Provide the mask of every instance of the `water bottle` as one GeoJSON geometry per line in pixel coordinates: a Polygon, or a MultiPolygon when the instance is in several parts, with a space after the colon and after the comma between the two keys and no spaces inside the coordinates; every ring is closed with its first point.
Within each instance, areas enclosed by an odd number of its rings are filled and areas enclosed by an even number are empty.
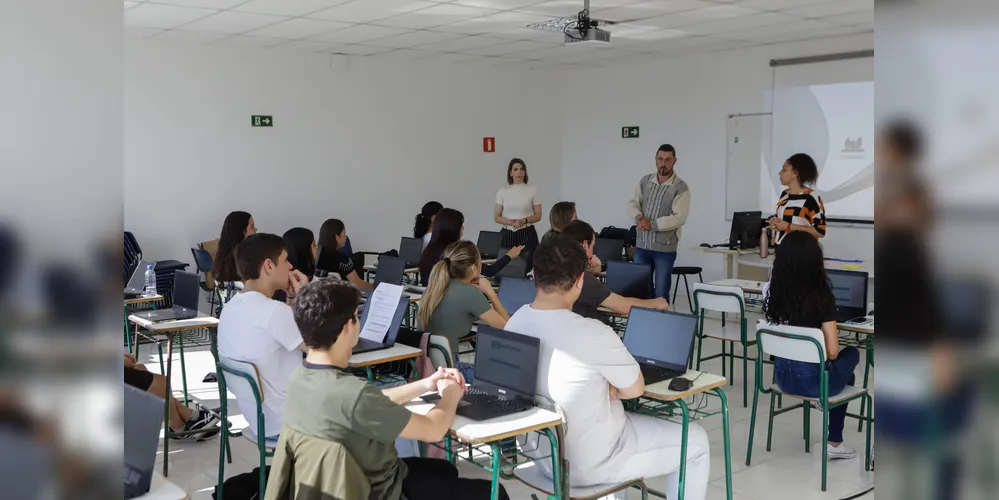
{"type": "Polygon", "coordinates": [[[759,255],[762,259],[766,259],[769,254],[767,232],[767,228],[761,228],[761,233],[759,245],[759,255]]]}
{"type": "Polygon", "coordinates": [[[145,296],[150,297],[157,295],[156,284],[156,277],[155,273],[153,269],[153,265],[147,265],[145,273],[145,296]]]}

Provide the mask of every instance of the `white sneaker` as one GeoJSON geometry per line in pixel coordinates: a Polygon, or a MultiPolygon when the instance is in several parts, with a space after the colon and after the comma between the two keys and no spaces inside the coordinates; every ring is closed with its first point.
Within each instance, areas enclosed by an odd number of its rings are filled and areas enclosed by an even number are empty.
{"type": "Polygon", "coordinates": [[[852,459],[856,457],[856,451],[842,443],[838,446],[834,446],[830,444],[827,444],[827,454],[829,460],[840,459],[852,459]]]}

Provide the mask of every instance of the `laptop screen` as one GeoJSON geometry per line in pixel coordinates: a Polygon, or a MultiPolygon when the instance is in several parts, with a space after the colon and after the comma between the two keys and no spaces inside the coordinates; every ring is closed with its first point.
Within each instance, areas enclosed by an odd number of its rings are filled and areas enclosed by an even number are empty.
{"type": "Polygon", "coordinates": [[[125,288],[141,290],[145,287],[145,272],[148,265],[154,265],[155,270],[155,263],[153,262],[143,260],[138,263],[125,288]]]}
{"type": "MultiPolygon", "coordinates": [[[[507,263],[500,271],[496,273],[494,277],[503,279],[510,278],[515,278],[522,279],[526,278],[527,272],[527,262],[522,258],[516,258],[507,263]]],[[[508,249],[501,249],[497,257],[501,257],[507,254],[508,249]]]]}
{"type": "Polygon", "coordinates": [[[482,254],[493,255],[498,254],[502,238],[500,232],[490,231],[480,231],[476,245],[482,254]]]}
{"type": "Polygon", "coordinates": [[[374,284],[375,288],[380,283],[387,283],[397,285],[401,285],[403,276],[405,269],[405,262],[401,258],[386,256],[380,256],[378,260],[378,264],[375,275],[374,284]]]}
{"type": "Polygon", "coordinates": [[[189,273],[177,270],[174,276],[174,290],[173,301],[174,305],[189,309],[198,310],[200,282],[200,276],[197,274],[189,273]]]}
{"type": "Polygon", "coordinates": [[[866,309],[867,299],[868,273],[859,271],[828,269],[827,274],[830,281],[837,308],[846,308],[862,310],[866,309]]]}
{"type": "Polygon", "coordinates": [[[480,325],[477,332],[475,374],[474,382],[481,382],[514,392],[518,395],[533,400],[536,388],[540,345],[539,339],[480,325]]]}
{"type": "Polygon", "coordinates": [[[138,484],[145,482],[146,489],[155,464],[160,432],[163,426],[164,404],[163,399],[125,384],[124,395],[123,435],[126,444],[124,454],[124,466],[137,476],[129,483],[138,484]]]}
{"type": "Polygon", "coordinates": [[[652,269],[650,265],[637,264],[621,261],[607,261],[606,285],[611,291],[625,297],[647,299],[651,297],[651,283],[652,269]]]}
{"type": "Polygon", "coordinates": [[[400,244],[399,255],[401,259],[408,263],[418,263],[422,254],[423,246],[423,240],[418,238],[403,237],[400,244]]]}
{"type": "Polygon", "coordinates": [[[498,297],[500,301],[511,316],[522,307],[527,304],[532,303],[536,294],[535,282],[532,280],[513,278],[506,278],[501,281],[498,297]]]}
{"type": "MultiPolygon", "coordinates": [[[[384,339],[369,339],[391,345],[395,343],[400,327],[403,321],[404,316],[409,304],[410,297],[404,294],[400,299],[391,323],[384,339]]],[[[360,325],[363,330],[370,308],[365,307],[362,312],[360,325]]]]}
{"type": "Polygon", "coordinates": [[[622,256],[624,244],[624,240],[618,239],[598,238],[595,239],[594,249],[593,252],[602,262],[617,261],[624,259],[622,256]]]}
{"type": "Polygon", "coordinates": [[[677,370],[685,370],[691,355],[698,318],[692,315],[637,307],[631,307],[623,342],[628,351],[640,362],[677,370]]]}

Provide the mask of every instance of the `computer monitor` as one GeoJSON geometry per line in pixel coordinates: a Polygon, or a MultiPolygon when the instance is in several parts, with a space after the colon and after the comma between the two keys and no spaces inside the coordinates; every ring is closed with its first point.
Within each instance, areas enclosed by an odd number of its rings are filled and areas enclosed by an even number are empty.
{"type": "Polygon", "coordinates": [[[396,285],[401,285],[403,275],[405,271],[405,263],[402,258],[383,255],[379,257],[373,284],[375,288],[381,283],[388,283],[396,285]]]}
{"type": "Polygon", "coordinates": [[[518,396],[530,400],[534,399],[537,382],[540,346],[539,339],[482,325],[477,328],[475,375],[474,385],[484,384],[487,391],[489,386],[513,393],[506,397],[518,396]]]}
{"type": "Polygon", "coordinates": [[[647,299],[652,297],[652,266],[645,264],[639,264],[623,261],[611,261],[607,263],[606,286],[613,292],[624,297],[647,299]]]}
{"type": "Polygon", "coordinates": [[[596,237],[593,253],[604,263],[611,261],[618,261],[623,260],[623,256],[624,240],[620,239],[613,239],[596,237]]]}
{"type": "Polygon", "coordinates": [[[177,270],[174,274],[173,295],[173,305],[178,306],[197,311],[199,305],[200,275],[177,270]]]}
{"type": "Polygon", "coordinates": [[[536,295],[536,286],[533,280],[513,278],[506,278],[502,280],[498,294],[498,298],[504,307],[511,316],[522,307],[533,302],[536,295]]]}
{"type": "Polygon", "coordinates": [[[419,265],[419,263],[423,248],[423,240],[419,238],[403,237],[400,242],[399,257],[404,260],[406,266],[411,267],[415,267],[419,265]]]}
{"type": "Polygon", "coordinates": [[[762,211],[747,211],[745,212],[734,212],[730,232],[729,246],[735,248],[748,249],[757,248],[759,245],[759,239],[762,227],[762,211]]]}
{"type": "Polygon", "coordinates": [[[845,321],[866,315],[868,292],[868,273],[863,271],[835,269],[827,269],[827,273],[836,305],[836,321],[845,321]]]}
{"type": "Polygon", "coordinates": [[[641,363],[655,365],[674,370],[685,371],[689,363],[693,348],[693,343],[697,326],[697,318],[692,315],[632,306],[630,311],[623,342],[628,351],[641,363]]]}
{"type": "Polygon", "coordinates": [[[480,252],[481,257],[484,259],[493,259],[498,258],[498,256],[502,240],[501,233],[493,231],[480,231],[476,245],[480,252]]]}

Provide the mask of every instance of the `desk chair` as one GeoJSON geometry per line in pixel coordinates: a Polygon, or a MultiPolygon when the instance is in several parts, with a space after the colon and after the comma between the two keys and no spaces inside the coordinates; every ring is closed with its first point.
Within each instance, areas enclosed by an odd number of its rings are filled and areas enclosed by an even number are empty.
{"type": "Polygon", "coordinates": [[[737,287],[712,285],[701,283],[694,283],[692,308],[698,318],[696,370],[700,370],[700,362],[722,357],[722,375],[726,376],[725,357],[729,360],[729,377],[734,380],[734,362],[736,358],[742,359],[744,384],[743,391],[744,407],[748,406],[748,348],[756,343],[756,339],[747,337],[747,322],[743,289],[737,287]],[[716,311],[722,313],[721,332],[705,333],[706,311],[716,311]],[[705,337],[721,340],[722,353],[702,358],[702,344],[705,337]],[[726,327],[726,313],[738,313],[738,322],[734,329],[731,325],[726,327]],[[733,348],[737,342],[742,346],[742,356],[736,356],[733,348]],[[731,345],[731,352],[726,352],[726,343],[731,345]]]}
{"type": "Polygon", "coordinates": [[[253,364],[241,361],[226,359],[221,359],[217,362],[218,384],[221,404],[222,434],[220,442],[217,500],[223,500],[223,484],[225,480],[225,462],[231,463],[231,452],[228,438],[242,436],[258,446],[259,458],[259,492],[266,492],[266,458],[273,456],[278,442],[278,438],[259,439],[248,427],[240,431],[230,432],[228,418],[228,405],[227,388],[232,387],[234,394],[252,393],[256,403],[257,430],[266,430],[262,404],[265,396],[262,391],[257,370],[253,364]]]}
{"type": "Polygon", "coordinates": [[[202,289],[209,293],[209,303],[213,314],[215,313],[216,307],[221,301],[221,297],[217,286],[211,274],[213,267],[213,262],[211,254],[205,249],[192,248],[191,251],[195,261],[196,267],[196,272],[203,275],[203,279],[200,284],[202,289]]]}
{"type": "MultiPolygon", "coordinates": [[[[759,353],[756,359],[756,390],[754,394],[746,463],[749,467],[751,460],[757,407],[759,394],[770,394],[770,405],[767,444],[767,451],[771,451],[771,439],[774,416],[799,408],[803,410],[803,431],[805,442],[805,451],[809,453],[810,439],[810,410],[814,406],[821,410],[823,415],[822,438],[822,467],[821,490],[826,491],[828,458],[827,454],[829,409],[847,404],[856,399],[865,400],[870,408],[872,400],[867,388],[848,386],[840,393],[835,395],[828,395],[828,372],[825,367],[826,351],[824,336],[820,329],[796,327],[769,324],[761,321],[758,326],[757,337],[759,353]],[[822,367],[820,373],[820,397],[816,398],[805,397],[783,392],[773,383],[770,388],[763,387],[762,359],[765,354],[802,362],[817,363],[822,367]],[[781,394],[801,400],[802,403],[774,411],[775,396],[781,394]]],[[[846,414],[854,418],[865,418],[867,422],[865,470],[870,470],[871,460],[871,417],[869,412],[866,417],[846,414]]]]}
{"type": "Polygon", "coordinates": [[[441,335],[436,335],[432,334],[429,338],[426,355],[430,358],[432,364],[435,370],[440,367],[453,368],[456,366],[452,358],[452,352],[448,338],[441,335]]]}
{"type": "Polygon", "coordinates": [[[679,287],[680,278],[682,277],[683,279],[688,300],[688,305],[691,309],[692,313],[694,311],[691,299],[691,292],[687,278],[688,275],[698,275],[699,281],[703,283],[702,268],[694,266],[674,266],[671,273],[676,277],[676,281],[673,286],[673,296],[671,302],[675,310],[676,299],[679,287]]]}

